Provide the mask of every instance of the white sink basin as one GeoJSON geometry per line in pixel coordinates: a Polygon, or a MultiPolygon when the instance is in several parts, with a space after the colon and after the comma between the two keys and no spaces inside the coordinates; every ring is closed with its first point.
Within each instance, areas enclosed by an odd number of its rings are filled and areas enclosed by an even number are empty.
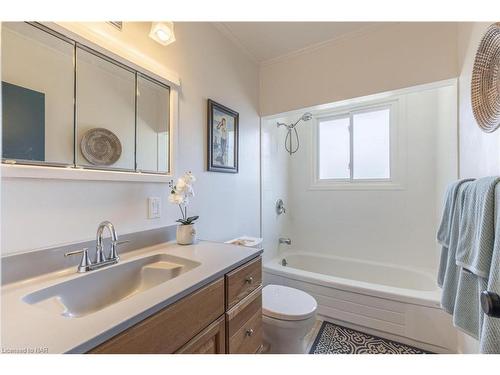
{"type": "Polygon", "coordinates": [[[81,317],[101,310],[108,306],[159,285],[197,267],[200,263],[179,257],[165,254],[157,254],[88,273],[80,277],[33,292],[23,297],[24,302],[63,316],[72,318],[81,317]]]}

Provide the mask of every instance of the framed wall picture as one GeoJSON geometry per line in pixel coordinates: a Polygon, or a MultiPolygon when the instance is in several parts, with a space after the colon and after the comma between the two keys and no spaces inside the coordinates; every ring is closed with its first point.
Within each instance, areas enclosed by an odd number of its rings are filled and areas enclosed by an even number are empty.
{"type": "Polygon", "coordinates": [[[238,152],[239,114],[236,112],[224,106],[209,99],[208,102],[208,113],[207,117],[208,129],[208,171],[222,172],[227,173],[238,173],[238,152]]]}

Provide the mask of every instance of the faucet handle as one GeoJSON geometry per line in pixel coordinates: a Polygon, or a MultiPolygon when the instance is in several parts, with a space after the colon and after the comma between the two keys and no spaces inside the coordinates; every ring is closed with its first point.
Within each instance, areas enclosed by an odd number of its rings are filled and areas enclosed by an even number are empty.
{"type": "Polygon", "coordinates": [[[89,266],[92,264],[90,259],[88,255],[88,248],[84,248],[84,249],[68,252],[63,255],[66,257],[78,254],[82,254],[82,257],[78,266],[77,270],[81,273],[81,272],[85,272],[89,270],[89,266]]]}

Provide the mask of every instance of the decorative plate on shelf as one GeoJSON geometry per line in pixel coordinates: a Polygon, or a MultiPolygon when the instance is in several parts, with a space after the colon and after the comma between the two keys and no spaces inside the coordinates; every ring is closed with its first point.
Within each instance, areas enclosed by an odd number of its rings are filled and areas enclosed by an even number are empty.
{"type": "Polygon", "coordinates": [[[87,160],[90,163],[97,166],[108,166],[113,164],[119,160],[122,152],[122,147],[119,139],[114,133],[104,128],[94,128],[87,131],[82,138],[80,145],[81,151],[83,155],[87,160]]]}
{"type": "Polygon", "coordinates": [[[486,132],[494,132],[500,125],[500,23],[494,23],[488,28],[481,41],[475,57],[472,75],[471,88],[471,102],[474,116],[481,129],[486,132]]]}

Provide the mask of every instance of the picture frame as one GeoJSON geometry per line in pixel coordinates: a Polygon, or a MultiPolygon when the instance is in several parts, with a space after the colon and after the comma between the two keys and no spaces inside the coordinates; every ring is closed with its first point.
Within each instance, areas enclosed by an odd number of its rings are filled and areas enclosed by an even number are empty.
{"type": "Polygon", "coordinates": [[[227,173],[238,173],[239,126],[239,113],[225,106],[210,99],[207,100],[207,148],[208,152],[207,159],[207,171],[227,173]]]}

